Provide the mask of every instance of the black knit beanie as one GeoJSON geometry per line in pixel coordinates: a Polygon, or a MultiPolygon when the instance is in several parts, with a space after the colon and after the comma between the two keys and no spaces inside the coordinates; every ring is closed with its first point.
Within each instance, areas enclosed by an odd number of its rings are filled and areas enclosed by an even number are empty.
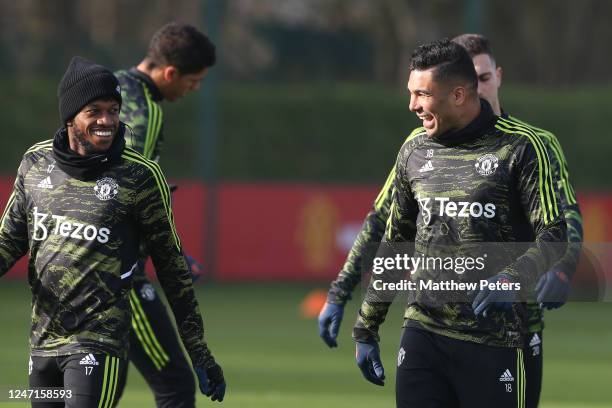
{"type": "Polygon", "coordinates": [[[79,56],[72,57],[72,59],[58,87],[58,93],[60,118],[63,124],[70,120],[86,105],[93,100],[105,97],[115,98],[121,105],[122,100],[119,83],[117,79],[111,71],[104,67],[79,56]]]}

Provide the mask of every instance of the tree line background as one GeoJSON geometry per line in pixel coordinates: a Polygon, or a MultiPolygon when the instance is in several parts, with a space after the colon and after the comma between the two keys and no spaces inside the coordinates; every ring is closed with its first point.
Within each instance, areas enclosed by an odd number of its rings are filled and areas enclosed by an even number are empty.
{"type": "MultiPolygon", "coordinates": [[[[609,189],[607,154],[612,150],[606,118],[609,113],[612,75],[608,45],[612,30],[607,17],[612,15],[612,2],[601,0],[570,1],[434,0],[279,0],[20,0],[0,0],[0,51],[1,119],[5,127],[5,158],[0,165],[0,171],[12,174],[22,152],[31,143],[51,137],[58,124],[55,89],[72,54],[82,55],[115,69],[135,65],[144,55],[151,33],[170,20],[190,22],[213,36],[218,47],[219,63],[213,70],[219,82],[214,102],[217,114],[216,173],[221,179],[262,180],[301,180],[319,182],[382,182],[405,135],[417,124],[409,110],[405,85],[410,54],[417,44],[474,30],[490,37],[499,63],[505,69],[501,103],[513,114],[556,133],[564,146],[578,189],[609,189]]],[[[165,104],[167,144],[162,164],[171,177],[198,177],[201,157],[194,145],[200,146],[206,102],[196,94],[177,104],[165,104]]]]}

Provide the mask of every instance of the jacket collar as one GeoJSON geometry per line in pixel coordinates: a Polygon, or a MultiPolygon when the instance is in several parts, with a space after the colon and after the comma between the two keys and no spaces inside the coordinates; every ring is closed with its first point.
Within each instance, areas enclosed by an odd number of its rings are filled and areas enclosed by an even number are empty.
{"type": "Polygon", "coordinates": [[[480,136],[495,123],[497,117],[495,116],[489,103],[485,99],[480,99],[480,103],[481,107],[480,112],[476,118],[465,127],[461,129],[448,131],[433,137],[432,139],[444,145],[456,145],[471,140],[480,136]]]}
{"type": "Polygon", "coordinates": [[[150,76],[134,67],[132,67],[129,71],[130,74],[143,82],[150,92],[152,97],[154,101],[158,102],[163,100],[163,96],[161,92],[150,76]]]}
{"type": "Polygon", "coordinates": [[[79,180],[88,181],[97,177],[110,167],[113,164],[119,161],[125,146],[125,141],[124,137],[125,129],[125,125],[120,123],[119,129],[109,149],[104,152],[90,154],[83,156],[78,154],[69,148],[67,127],[58,128],[53,140],[53,153],[58,167],[70,176],[79,180]]]}

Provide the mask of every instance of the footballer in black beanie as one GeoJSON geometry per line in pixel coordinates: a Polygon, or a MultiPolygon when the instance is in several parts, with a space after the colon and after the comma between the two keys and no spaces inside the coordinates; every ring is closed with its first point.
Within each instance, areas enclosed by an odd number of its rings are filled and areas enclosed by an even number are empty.
{"type": "Polygon", "coordinates": [[[82,57],[74,56],[71,61],[58,87],[59,110],[62,126],[54,138],[54,147],[56,158],[61,159],[66,155],[65,168],[73,164],[80,169],[84,167],[82,161],[72,155],[83,156],[91,156],[105,152],[103,156],[90,158],[97,164],[106,165],[110,158],[105,156],[114,152],[113,158],[123,149],[124,142],[123,133],[124,127],[120,125],[119,116],[122,100],[120,86],[117,79],[111,71],[82,57]],[[122,134],[117,135],[120,129],[122,134]]]}

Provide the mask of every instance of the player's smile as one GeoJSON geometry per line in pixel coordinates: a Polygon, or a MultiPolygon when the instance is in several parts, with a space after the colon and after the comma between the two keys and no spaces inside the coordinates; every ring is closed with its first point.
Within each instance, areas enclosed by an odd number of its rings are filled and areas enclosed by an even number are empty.
{"type": "Polygon", "coordinates": [[[89,128],[88,133],[92,138],[95,137],[102,139],[113,138],[117,130],[114,126],[110,127],[101,127],[95,126],[97,127],[93,127],[89,128]]]}
{"type": "Polygon", "coordinates": [[[417,117],[421,120],[422,120],[423,127],[427,129],[433,129],[435,125],[434,120],[435,122],[435,118],[434,116],[430,114],[425,113],[423,114],[417,114],[417,117]]]}

